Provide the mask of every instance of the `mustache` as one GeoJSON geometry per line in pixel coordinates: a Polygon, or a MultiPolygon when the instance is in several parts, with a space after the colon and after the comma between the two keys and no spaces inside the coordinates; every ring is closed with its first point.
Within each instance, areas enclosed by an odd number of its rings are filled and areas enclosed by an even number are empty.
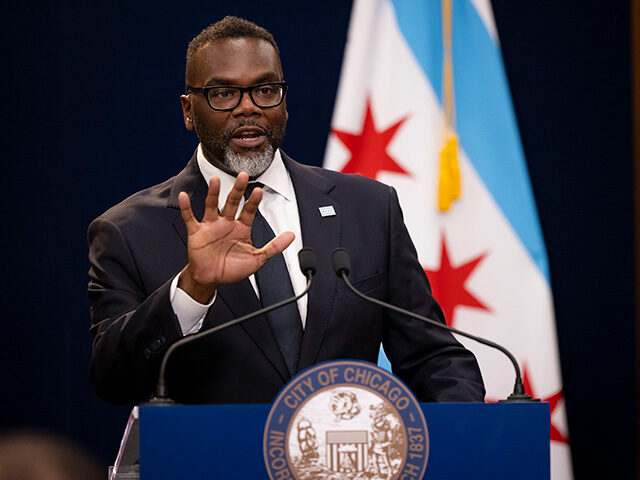
{"type": "Polygon", "coordinates": [[[233,137],[235,131],[239,128],[247,126],[253,127],[257,127],[263,130],[265,135],[270,142],[273,137],[273,130],[267,125],[263,125],[254,120],[248,119],[242,121],[230,128],[226,130],[222,133],[222,137],[225,142],[230,142],[233,137]]]}

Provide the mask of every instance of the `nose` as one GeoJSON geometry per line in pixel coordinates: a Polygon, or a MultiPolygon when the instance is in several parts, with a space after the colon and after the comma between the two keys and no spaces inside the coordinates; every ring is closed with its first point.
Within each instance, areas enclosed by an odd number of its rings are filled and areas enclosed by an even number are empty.
{"type": "Polygon", "coordinates": [[[233,115],[256,116],[260,116],[262,113],[262,109],[255,104],[252,99],[248,90],[243,92],[241,92],[241,97],[240,102],[237,107],[233,111],[233,115]]]}

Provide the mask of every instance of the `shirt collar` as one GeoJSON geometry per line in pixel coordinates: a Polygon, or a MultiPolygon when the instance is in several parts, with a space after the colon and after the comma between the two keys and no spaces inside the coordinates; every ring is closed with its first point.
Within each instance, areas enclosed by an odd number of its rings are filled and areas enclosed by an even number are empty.
{"type": "MultiPolygon", "coordinates": [[[[265,185],[265,193],[272,192],[280,195],[288,201],[292,201],[295,194],[289,174],[283,162],[280,150],[276,149],[272,163],[263,174],[254,180],[265,185]]],[[[197,159],[198,165],[205,181],[208,185],[210,179],[214,176],[220,178],[220,183],[219,208],[222,209],[228,195],[232,189],[235,182],[235,177],[212,165],[206,158],[202,150],[202,145],[199,143],[197,151],[197,159]]]]}

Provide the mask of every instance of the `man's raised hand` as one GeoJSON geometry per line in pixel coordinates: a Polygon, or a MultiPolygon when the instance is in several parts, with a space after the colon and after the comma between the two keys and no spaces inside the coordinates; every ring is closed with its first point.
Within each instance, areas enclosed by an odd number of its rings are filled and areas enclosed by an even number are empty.
{"type": "Polygon", "coordinates": [[[222,211],[218,214],[218,200],[220,189],[220,181],[216,176],[210,180],[208,193],[205,202],[205,211],[201,223],[194,217],[188,195],[184,192],[179,193],[179,207],[188,232],[188,263],[180,274],[178,286],[195,300],[203,304],[209,302],[219,285],[237,282],[246,278],[261,268],[270,257],[280,253],[291,244],[294,238],[293,232],[284,232],[259,249],[254,247],[251,242],[251,226],[262,197],[262,189],[255,188],[245,203],[237,219],[235,215],[248,183],[249,176],[242,171],[237,177],[233,188],[226,200],[222,211]]]}

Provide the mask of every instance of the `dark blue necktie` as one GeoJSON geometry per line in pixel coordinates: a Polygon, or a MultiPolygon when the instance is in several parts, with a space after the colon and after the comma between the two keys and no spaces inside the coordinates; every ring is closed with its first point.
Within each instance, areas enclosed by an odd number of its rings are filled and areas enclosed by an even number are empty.
{"type": "MultiPolygon", "coordinates": [[[[303,330],[300,316],[296,301],[270,312],[266,315],[286,363],[291,377],[296,373],[303,330]]],[[[268,306],[295,295],[288,270],[282,253],[270,258],[262,268],[255,273],[256,282],[260,293],[261,301],[263,306],[268,306]]],[[[252,225],[251,236],[252,244],[257,248],[261,248],[275,237],[274,232],[259,211],[257,211],[252,225]]],[[[246,200],[255,187],[263,187],[262,183],[257,182],[249,184],[245,193],[246,200]]]]}

